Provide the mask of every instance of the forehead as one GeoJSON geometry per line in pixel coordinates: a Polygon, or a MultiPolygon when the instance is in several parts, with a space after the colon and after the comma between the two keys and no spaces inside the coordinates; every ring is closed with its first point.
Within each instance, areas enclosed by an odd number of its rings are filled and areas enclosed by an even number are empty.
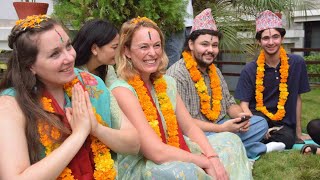
{"type": "Polygon", "coordinates": [[[261,35],[261,37],[270,36],[276,35],[280,35],[280,31],[279,33],[276,29],[267,29],[263,31],[261,35]]]}
{"type": "Polygon", "coordinates": [[[58,25],[53,25],[55,26],[51,29],[42,33],[38,36],[38,47],[43,50],[52,49],[61,46],[63,40],[64,43],[69,40],[69,37],[62,27],[58,25]],[[62,37],[62,41],[61,39],[62,37]]]}
{"type": "Polygon", "coordinates": [[[136,41],[150,42],[151,41],[159,41],[161,40],[158,31],[150,27],[141,27],[135,32],[134,32],[133,36],[132,40],[133,38],[133,44],[136,41]]]}
{"type": "Polygon", "coordinates": [[[203,35],[199,35],[198,38],[194,41],[201,42],[208,42],[212,43],[219,42],[219,38],[216,36],[208,34],[201,34],[203,35]]]}

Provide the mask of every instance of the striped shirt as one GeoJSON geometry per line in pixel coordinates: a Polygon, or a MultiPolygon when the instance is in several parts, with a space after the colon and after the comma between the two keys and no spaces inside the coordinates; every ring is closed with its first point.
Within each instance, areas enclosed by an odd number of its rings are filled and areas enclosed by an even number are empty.
{"type": "MultiPolygon", "coordinates": [[[[193,118],[209,122],[212,122],[201,113],[200,108],[200,99],[198,95],[197,91],[188,71],[186,68],[184,60],[180,59],[167,70],[167,74],[171,76],[176,80],[177,84],[177,88],[180,95],[185,104],[186,107],[190,113],[193,118]]],[[[220,79],[220,84],[222,88],[222,94],[221,107],[221,111],[218,120],[222,119],[227,115],[227,111],[230,106],[236,103],[233,97],[230,93],[228,89],[227,84],[222,75],[221,71],[217,67],[216,70],[220,79]]],[[[210,78],[207,72],[203,73],[200,71],[207,87],[210,97],[212,92],[210,85],[210,78]]]]}

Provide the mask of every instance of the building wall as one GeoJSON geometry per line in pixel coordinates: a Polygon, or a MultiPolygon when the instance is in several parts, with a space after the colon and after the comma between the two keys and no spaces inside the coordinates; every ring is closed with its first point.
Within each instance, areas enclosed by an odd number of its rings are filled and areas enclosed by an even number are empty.
{"type": "MultiPolygon", "coordinates": [[[[18,18],[14,8],[12,2],[20,2],[20,0],[1,0],[0,15],[0,19],[17,20],[18,18]]],[[[48,14],[51,14],[53,11],[53,0],[37,0],[37,2],[49,3],[48,14]]]]}

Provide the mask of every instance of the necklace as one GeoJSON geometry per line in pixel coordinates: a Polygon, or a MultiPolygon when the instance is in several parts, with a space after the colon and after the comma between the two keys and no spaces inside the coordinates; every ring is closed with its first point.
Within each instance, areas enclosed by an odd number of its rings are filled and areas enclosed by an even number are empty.
{"type": "MultiPolygon", "coordinates": [[[[110,149],[94,136],[90,136],[91,140],[91,149],[94,157],[93,158],[95,166],[94,175],[93,173],[94,179],[98,180],[103,179],[115,179],[116,175],[116,171],[114,167],[114,161],[111,156],[110,149]]],[[[47,123],[41,120],[38,124],[38,130],[40,138],[40,141],[45,148],[45,154],[48,155],[54,150],[60,146],[61,144],[55,142],[61,137],[60,131],[56,127],[52,127],[47,123]],[[50,133],[50,135],[47,134],[50,133]]],[[[44,109],[49,112],[54,113],[55,111],[52,105],[52,99],[46,97],[42,97],[41,102],[44,109]]],[[[70,98],[72,95],[72,88],[75,84],[80,82],[77,77],[74,80],[64,85],[64,90],[70,98]]],[[[60,175],[58,179],[75,179],[70,168],[66,167],[60,175]]],[[[108,126],[102,119],[100,115],[99,115],[94,108],[94,113],[96,118],[99,123],[105,126],[108,126]]]]}
{"type": "MultiPolygon", "coordinates": [[[[173,107],[169,98],[166,92],[167,86],[166,82],[162,76],[153,82],[154,86],[160,106],[161,111],[164,117],[167,127],[167,133],[168,135],[167,140],[167,144],[174,146],[179,148],[178,125],[175,113],[174,112],[173,107]]],[[[147,89],[144,85],[144,83],[138,74],[131,79],[127,82],[136,90],[140,104],[147,119],[149,124],[161,139],[161,135],[159,125],[157,118],[157,110],[151,101],[151,97],[147,94],[147,89]]]]}
{"type": "Polygon", "coordinates": [[[214,64],[209,65],[210,88],[211,86],[212,93],[211,98],[208,94],[208,90],[203,78],[200,72],[197,67],[197,63],[192,56],[190,52],[185,51],[182,53],[186,66],[187,70],[188,70],[191,77],[191,78],[195,84],[196,89],[200,99],[201,112],[210,120],[214,122],[215,121],[217,120],[220,114],[221,108],[222,92],[220,84],[220,80],[218,75],[216,71],[216,68],[214,64]]]}
{"type": "Polygon", "coordinates": [[[256,110],[261,112],[271,119],[271,120],[278,121],[282,120],[285,115],[286,112],[284,107],[286,103],[288,95],[289,95],[287,82],[288,76],[288,71],[289,69],[288,58],[285,50],[281,45],[280,50],[280,61],[281,63],[279,73],[280,71],[280,80],[279,89],[280,93],[279,94],[279,98],[277,106],[278,111],[274,114],[273,114],[267,110],[266,106],[264,105],[263,98],[264,85],[263,84],[264,75],[265,67],[264,69],[265,63],[265,54],[264,50],[261,50],[260,54],[257,61],[256,85],[256,97],[255,95],[256,103],[256,110]]]}

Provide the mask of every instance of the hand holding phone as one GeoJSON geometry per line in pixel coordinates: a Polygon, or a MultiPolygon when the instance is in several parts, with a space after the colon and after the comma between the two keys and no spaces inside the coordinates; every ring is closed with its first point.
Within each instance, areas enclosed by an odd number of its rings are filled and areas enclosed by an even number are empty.
{"type": "Polygon", "coordinates": [[[239,124],[243,122],[248,121],[251,117],[252,116],[243,115],[245,116],[241,116],[241,120],[238,122],[236,123],[239,124]]]}

